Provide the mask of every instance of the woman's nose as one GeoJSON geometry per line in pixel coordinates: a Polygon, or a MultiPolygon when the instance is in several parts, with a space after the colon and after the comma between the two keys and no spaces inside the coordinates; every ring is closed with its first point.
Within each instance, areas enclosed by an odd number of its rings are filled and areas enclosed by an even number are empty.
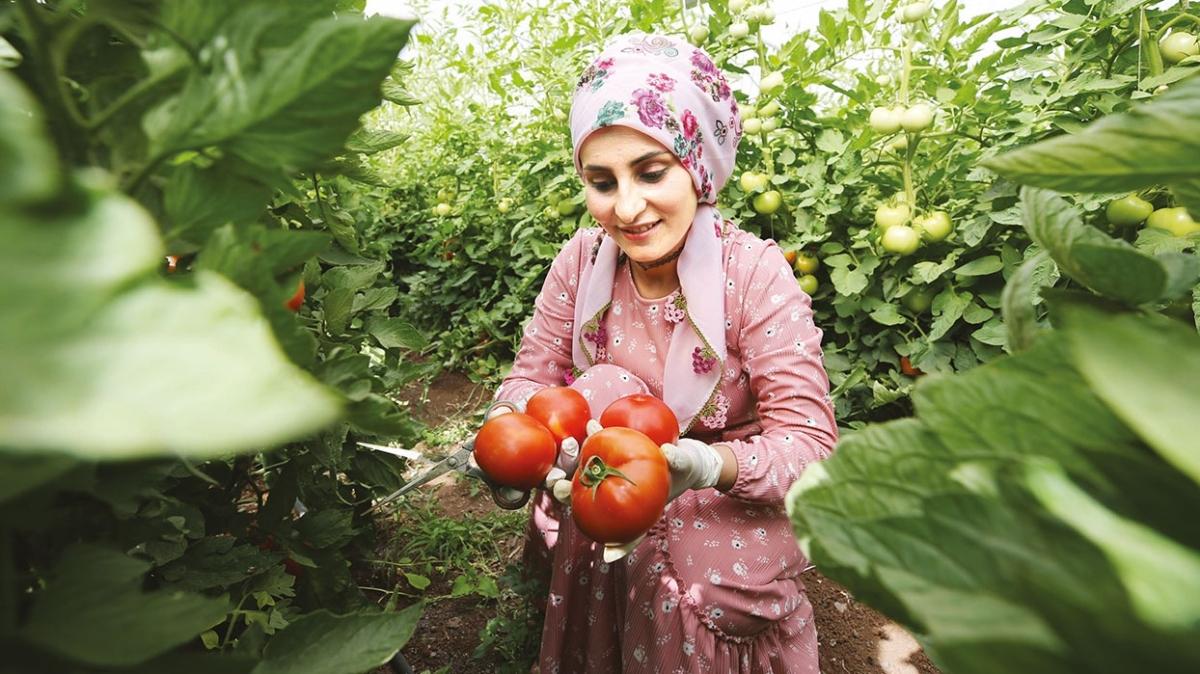
{"type": "Polygon", "coordinates": [[[646,202],[639,190],[634,186],[618,190],[614,209],[616,217],[624,224],[634,224],[641,213],[645,210],[646,202]]]}

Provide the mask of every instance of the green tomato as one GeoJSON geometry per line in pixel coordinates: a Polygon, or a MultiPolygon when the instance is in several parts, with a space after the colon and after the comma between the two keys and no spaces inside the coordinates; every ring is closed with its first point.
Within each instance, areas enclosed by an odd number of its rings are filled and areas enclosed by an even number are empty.
{"type": "Polygon", "coordinates": [[[901,126],[906,131],[914,133],[923,131],[931,126],[934,116],[934,110],[929,106],[921,102],[906,109],[901,116],[901,126]]]}
{"type": "Polygon", "coordinates": [[[730,36],[736,39],[740,39],[744,38],[749,34],[750,30],[748,23],[742,21],[731,24],[728,30],[730,36]]]}
{"type": "Polygon", "coordinates": [[[874,132],[887,135],[895,133],[901,128],[901,114],[895,108],[875,107],[870,114],[869,124],[874,132]]]}
{"type": "Polygon", "coordinates": [[[820,266],[820,260],[815,256],[806,252],[799,252],[796,256],[794,264],[794,269],[803,274],[813,274],[820,266]]]}
{"type": "Polygon", "coordinates": [[[1164,208],[1156,210],[1147,218],[1146,226],[1165,230],[1177,237],[1186,237],[1200,231],[1200,223],[1196,223],[1191,217],[1186,209],[1182,207],[1164,208]]]}
{"type": "Polygon", "coordinates": [[[949,214],[944,211],[936,211],[914,219],[914,227],[927,241],[936,242],[944,240],[952,230],[952,222],[949,214]]]}
{"type": "Polygon", "coordinates": [[[691,43],[698,46],[706,41],[709,35],[709,31],[707,27],[702,25],[698,25],[691,28],[689,32],[689,39],[691,43]]]}
{"type": "Polygon", "coordinates": [[[910,255],[920,247],[921,237],[913,228],[906,225],[896,225],[885,230],[882,236],[881,242],[884,249],[889,252],[903,256],[910,255]]]}
{"type": "Polygon", "coordinates": [[[1175,31],[1161,39],[1159,44],[1160,52],[1163,58],[1167,63],[1176,64],[1189,57],[1200,55],[1200,40],[1195,36],[1185,32],[1175,31]]]}
{"type": "Polygon", "coordinates": [[[553,206],[548,206],[543,209],[543,216],[548,219],[555,219],[559,218],[558,210],[553,206]]]}
{"type": "Polygon", "coordinates": [[[455,196],[454,190],[447,188],[440,188],[437,193],[437,198],[439,202],[449,202],[453,200],[455,196]]]}
{"type": "Polygon", "coordinates": [[[819,287],[819,281],[813,274],[806,274],[798,277],[798,283],[802,291],[811,296],[816,292],[819,287]]]}
{"type": "Polygon", "coordinates": [[[928,288],[914,288],[907,293],[901,300],[902,304],[908,309],[915,314],[921,314],[928,310],[931,306],[934,294],[932,290],[928,288]]]}
{"type": "Polygon", "coordinates": [[[780,192],[776,190],[771,190],[759,194],[754,197],[752,205],[756,212],[769,215],[775,213],[779,208],[782,203],[782,198],[780,192]]]}
{"type": "Polygon", "coordinates": [[[775,117],[768,117],[762,121],[762,131],[768,133],[775,131],[779,125],[779,120],[775,117]]]}
{"type": "Polygon", "coordinates": [[[776,71],[768,74],[761,79],[760,84],[760,91],[764,94],[769,94],[783,87],[784,85],[784,78],[781,72],[776,71]]]}
{"type": "Polygon", "coordinates": [[[928,2],[913,2],[902,7],[901,12],[901,21],[904,23],[912,23],[922,20],[928,16],[930,8],[928,2]]]}
{"type": "Polygon", "coordinates": [[[728,8],[731,14],[740,12],[746,8],[748,0],[729,0],[728,4],[728,8]]]}
{"type": "Polygon", "coordinates": [[[451,211],[451,207],[448,203],[440,202],[434,207],[434,211],[436,215],[443,217],[449,215],[451,211]]]}
{"type": "Polygon", "coordinates": [[[881,231],[886,231],[896,226],[902,226],[909,220],[910,214],[910,208],[905,204],[901,203],[893,204],[886,203],[881,205],[876,209],[875,216],[875,224],[879,227],[881,231]]]}
{"type": "Polygon", "coordinates": [[[747,106],[739,108],[739,113],[742,120],[744,121],[758,116],[757,109],[753,106],[747,106]]]}
{"type": "Polygon", "coordinates": [[[556,208],[558,215],[565,217],[574,214],[576,210],[576,204],[569,200],[564,199],[559,202],[556,208]]]}
{"type": "Polygon", "coordinates": [[[752,135],[756,135],[762,132],[763,126],[762,120],[758,118],[751,118],[743,121],[743,130],[745,134],[752,135]]]}
{"type": "Polygon", "coordinates": [[[497,205],[497,210],[501,213],[507,213],[511,209],[512,203],[512,199],[506,197],[501,199],[500,199],[497,205]]]}
{"type": "Polygon", "coordinates": [[[1123,227],[1136,225],[1146,220],[1154,210],[1153,205],[1137,196],[1132,194],[1125,197],[1111,201],[1107,206],[1105,211],[1108,222],[1114,225],[1123,227]]]}
{"type": "Polygon", "coordinates": [[[742,174],[739,179],[739,184],[744,192],[749,193],[763,190],[767,187],[770,177],[765,174],[748,171],[742,174]]]}
{"type": "Polygon", "coordinates": [[[876,76],[874,81],[878,86],[882,87],[890,85],[892,80],[891,76],[887,74],[881,74],[876,76]]]}
{"type": "Polygon", "coordinates": [[[902,134],[897,136],[887,143],[886,149],[898,153],[904,152],[908,146],[908,138],[906,134],[902,134]]]}
{"type": "Polygon", "coordinates": [[[761,107],[757,115],[763,118],[770,118],[777,114],[780,110],[780,105],[778,101],[772,101],[761,107]]]}

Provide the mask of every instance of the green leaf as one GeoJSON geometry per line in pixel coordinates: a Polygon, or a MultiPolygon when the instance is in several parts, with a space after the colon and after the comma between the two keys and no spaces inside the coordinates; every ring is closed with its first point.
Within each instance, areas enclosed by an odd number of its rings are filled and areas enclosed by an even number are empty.
{"type": "Polygon", "coordinates": [[[970,261],[954,269],[954,274],[962,276],[983,276],[995,273],[1003,269],[1003,263],[1000,257],[995,255],[990,255],[970,261]]]}
{"type": "Polygon", "coordinates": [[[948,289],[938,294],[933,301],[932,308],[935,317],[928,336],[930,341],[935,341],[941,338],[957,323],[972,300],[972,295],[966,291],[957,293],[948,289]]]}
{"type": "Polygon", "coordinates": [[[1037,335],[1037,318],[1034,300],[1039,289],[1038,281],[1040,269],[1053,264],[1048,253],[1042,250],[1024,262],[1010,278],[1002,294],[1002,309],[1003,321],[1007,331],[1006,345],[1009,351],[1014,353],[1029,349],[1037,335]]]}
{"type": "Polygon", "coordinates": [[[399,292],[397,288],[391,286],[379,288],[379,287],[366,289],[362,294],[356,296],[353,305],[353,312],[382,310],[388,308],[397,300],[399,292]]]}
{"type": "Polygon", "coordinates": [[[1200,335],[1185,325],[1157,314],[1109,313],[1077,303],[1064,303],[1055,307],[1071,345],[1073,361],[1101,399],[1125,422],[1172,464],[1200,484],[1200,456],[1196,443],[1196,402],[1200,397],[1200,335]]]}
{"type": "Polygon", "coordinates": [[[40,107],[17,78],[5,71],[0,71],[0,210],[12,202],[30,202],[46,198],[53,194],[59,183],[58,163],[53,146],[49,143],[40,107]]]}
{"type": "Polygon", "coordinates": [[[1053,192],[1032,188],[1022,188],[1022,203],[1026,229],[1035,242],[1046,250],[1065,274],[1102,295],[1132,304],[1140,304],[1160,299],[1166,289],[1167,274],[1161,263],[1137,250],[1126,242],[1111,238],[1094,228],[1083,224],[1075,208],[1053,192]]]}
{"type": "Polygon", "coordinates": [[[872,311],[870,315],[871,319],[883,325],[897,325],[905,323],[907,319],[902,316],[895,305],[889,303],[881,305],[872,311]]]}
{"type": "Polygon", "coordinates": [[[1177,632],[1195,631],[1200,619],[1200,561],[1200,552],[1183,546],[1140,523],[1118,516],[1069,480],[1059,467],[1049,462],[1035,462],[1026,469],[1026,482],[1043,507],[1072,526],[1104,551],[1114,566],[1127,591],[1134,609],[1142,620],[1163,630],[1177,632]]]}
{"type": "Polygon", "coordinates": [[[153,155],[160,156],[187,149],[218,145],[244,160],[258,166],[302,169],[340,153],[361,115],[380,103],[379,87],[406,41],[412,23],[377,16],[366,20],[352,14],[315,21],[287,45],[271,44],[282,36],[294,36],[289,9],[247,5],[226,21],[204,49],[210,56],[213,72],[195,71],[179,94],[154,111],[146,122],[153,155]]]}
{"type": "Polygon", "coordinates": [[[310,512],[296,521],[296,528],[304,542],[311,547],[317,549],[335,548],[340,547],[349,541],[356,534],[352,524],[353,513],[349,510],[337,510],[329,509],[316,512],[310,512]]]}
{"type": "Polygon", "coordinates": [[[322,303],[327,330],[334,335],[341,335],[345,333],[351,319],[355,294],[354,290],[347,288],[333,288],[325,296],[322,303]]]}
{"type": "Polygon", "coordinates": [[[265,552],[249,544],[240,544],[231,536],[209,536],[189,546],[184,556],[160,568],[158,572],[175,590],[198,591],[229,586],[262,572],[284,559],[282,554],[265,552]]]}
{"type": "Polygon", "coordinates": [[[406,572],[404,575],[408,583],[416,590],[424,590],[431,584],[431,580],[424,576],[418,574],[406,572]]]}
{"type": "Polygon", "coordinates": [[[0,328],[0,370],[6,374],[6,386],[0,389],[0,446],[23,451],[51,449],[97,460],[166,454],[202,457],[258,450],[304,436],[334,420],[340,412],[337,398],[285,358],[252,298],[216,274],[197,272],[189,284],[168,284],[149,275],[161,260],[162,250],[150,219],[128,199],[91,186],[83,204],[69,204],[57,213],[3,215],[7,224],[0,232],[0,328]]]}
{"type": "Polygon", "coordinates": [[[414,351],[422,351],[429,346],[429,340],[420,330],[411,324],[399,318],[373,318],[367,320],[367,331],[378,340],[381,345],[386,348],[399,348],[414,351]]]}
{"type": "Polygon", "coordinates": [[[23,637],[49,651],[83,663],[102,666],[128,666],[143,662],[194,638],[223,619],[230,606],[224,597],[215,599],[181,592],[141,593],[142,578],[150,564],[107,549],[75,544],[64,553],[45,589],[33,595],[29,619],[20,631],[23,637]]]}
{"type": "Polygon", "coordinates": [[[347,141],[346,148],[351,151],[363,154],[375,154],[401,145],[409,138],[408,134],[402,132],[379,129],[375,130],[359,129],[347,141]]]}
{"type": "Polygon", "coordinates": [[[1200,153],[1200,79],[1192,77],[1150,102],[1135,106],[1127,113],[1107,116],[1078,134],[1055,137],[984,161],[983,165],[1002,175],[1026,184],[1070,192],[1125,192],[1151,185],[1191,180],[1200,176],[1200,166],[1195,159],[1200,153]]]}
{"type": "Polygon", "coordinates": [[[240,162],[226,160],[205,168],[190,164],[173,169],[164,192],[165,236],[168,240],[180,238],[198,245],[204,243],[216,228],[229,223],[237,225],[253,222],[264,211],[273,190],[269,185],[239,171],[240,162]]]}
{"type": "Polygon", "coordinates": [[[1200,218],[1200,178],[1188,181],[1182,181],[1173,183],[1170,187],[1171,191],[1178,200],[1178,204],[1187,208],[1190,215],[1192,215],[1193,219],[1200,218]]]}
{"type": "Polygon", "coordinates": [[[358,674],[386,664],[407,642],[413,633],[424,607],[417,604],[396,613],[358,613],[339,616],[320,610],[300,617],[272,638],[263,653],[263,661],[253,670],[253,674],[358,674]]]}
{"type": "Polygon", "coordinates": [[[70,457],[57,454],[13,455],[0,453],[0,504],[36,488],[60,476],[76,466],[78,461],[70,457]]]}

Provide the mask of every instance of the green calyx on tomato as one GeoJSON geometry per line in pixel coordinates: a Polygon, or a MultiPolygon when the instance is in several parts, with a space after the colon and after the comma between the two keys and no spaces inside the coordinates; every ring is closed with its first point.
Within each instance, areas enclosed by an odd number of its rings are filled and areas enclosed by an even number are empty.
{"type": "Polygon", "coordinates": [[[759,194],[754,197],[752,204],[755,211],[760,214],[769,215],[774,213],[778,210],[782,203],[782,198],[780,192],[776,190],[770,190],[759,194]]]}
{"type": "Polygon", "coordinates": [[[1192,34],[1180,31],[1175,31],[1162,38],[1159,43],[1160,52],[1164,60],[1172,65],[1180,63],[1186,58],[1200,55],[1200,38],[1192,34]]]}
{"type": "Polygon", "coordinates": [[[628,428],[613,427],[602,429],[587,438],[580,450],[579,465],[571,483],[571,510],[574,521],[584,534],[601,543],[629,543],[642,535],[658,521],[666,505],[670,487],[669,467],[658,443],[641,432],[628,428]]]}
{"type": "Polygon", "coordinates": [[[901,224],[887,228],[883,233],[881,240],[883,248],[888,252],[903,256],[912,254],[920,247],[921,237],[914,228],[901,224]]]}
{"type": "Polygon", "coordinates": [[[1154,210],[1153,205],[1149,202],[1133,194],[1109,202],[1105,210],[1106,218],[1110,224],[1124,227],[1136,225],[1146,220],[1154,210]]]}
{"type": "Polygon", "coordinates": [[[451,211],[451,207],[448,203],[444,202],[439,202],[434,208],[434,213],[439,216],[443,217],[449,215],[451,211]]]}
{"type": "Polygon", "coordinates": [[[600,424],[606,428],[616,427],[632,429],[644,434],[659,445],[675,442],[679,436],[679,426],[677,418],[669,406],[664,402],[649,394],[633,394],[621,398],[613,402],[604,410],[599,418],[600,424]]]}
{"type": "Polygon", "coordinates": [[[879,227],[881,231],[885,231],[895,226],[902,225],[908,222],[910,215],[910,209],[906,204],[900,203],[893,204],[885,203],[877,207],[875,214],[875,224],[879,227]]]}
{"type": "Polygon", "coordinates": [[[1177,237],[1187,237],[1200,231],[1200,223],[1196,223],[1184,206],[1173,208],[1164,208],[1156,210],[1147,218],[1146,223],[1148,227],[1165,230],[1177,237]]]}
{"type": "Polygon", "coordinates": [[[895,133],[901,128],[901,112],[895,108],[875,107],[870,114],[869,123],[873,131],[877,133],[888,135],[895,133]]]}
{"type": "Polygon", "coordinates": [[[803,274],[812,274],[820,268],[820,260],[814,255],[802,251],[796,255],[794,263],[794,269],[803,274]]]}
{"type": "Polygon", "coordinates": [[[525,413],[543,424],[553,435],[558,447],[568,437],[572,437],[581,444],[586,438],[587,421],[591,418],[590,406],[582,394],[573,388],[556,386],[545,388],[537,392],[527,401],[525,413]]]}
{"type": "Polygon", "coordinates": [[[953,226],[949,214],[944,211],[937,211],[915,218],[912,225],[926,241],[937,242],[942,241],[951,233],[953,226]]]}
{"type": "Polygon", "coordinates": [[[495,482],[504,486],[520,489],[531,489],[542,484],[553,465],[557,455],[557,443],[552,432],[534,417],[518,412],[509,412],[488,419],[481,427],[474,440],[473,454],[480,468],[495,482]]]}
{"type": "Polygon", "coordinates": [[[798,278],[799,287],[807,294],[811,296],[816,292],[819,287],[819,281],[813,274],[804,274],[798,278]]]}
{"type": "Polygon", "coordinates": [[[906,132],[915,133],[921,132],[929,128],[932,124],[934,116],[934,112],[931,107],[923,103],[919,103],[905,109],[901,116],[901,126],[906,132]]]}

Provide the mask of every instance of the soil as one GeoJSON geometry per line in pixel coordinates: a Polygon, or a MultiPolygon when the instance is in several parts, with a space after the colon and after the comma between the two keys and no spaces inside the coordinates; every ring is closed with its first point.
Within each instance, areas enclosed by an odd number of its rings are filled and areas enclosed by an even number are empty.
{"type": "MultiPolygon", "coordinates": [[[[913,638],[899,626],[864,604],[860,603],[843,587],[811,569],[803,577],[813,607],[819,636],[820,668],[824,674],[940,674],[913,638]]],[[[480,641],[480,632],[497,612],[496,602],[473,597],[440,600],[427,607],[414,636],[401,652],[415,673],[444,671],[456,674],[490,674],[497,671],[502,663],[492,659],[475,659],[473,654],[480,641]]],[[[413,411],[425,422],[433,425],[476,411],[487,397],[481,388],[459,373],[448,373],[437,378],[429,388],[427,401],[419,401],[421,388],[410,389],[413,411]]],[[[484,494],[471,495],[465,483],[447,480],[438,487],[437,499],[440,512],[449,518],[484,514],[495,507],[484,494]]],[[[515,538],[505,542],[510,562],[520,557],[521,540],[515,538]]],[[[449,579],[437,577],[427,594],[443,594],[449,591],[449,579]]]]}

